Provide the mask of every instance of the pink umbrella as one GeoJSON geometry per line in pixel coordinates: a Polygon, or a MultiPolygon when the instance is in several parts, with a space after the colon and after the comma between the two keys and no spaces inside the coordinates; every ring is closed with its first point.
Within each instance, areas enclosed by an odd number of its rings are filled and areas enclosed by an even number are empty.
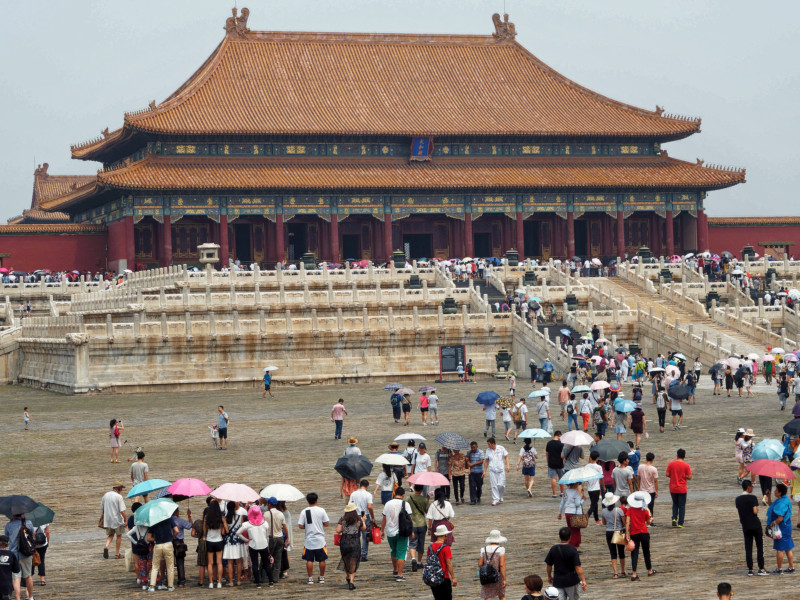
{"type": "Polygon", "coordinates": [[[578,446],[589,445],[594,441],[592,436],[581,430],[574,430],[564,433],[559,440],[564,444],[572,446],[578,446]]]}
{"type": "Polygon", "coordinates": [[[603,337],[599,337],[595,342],[596,344],[600,344],[609,343],[609,340],[603,337]]]}
{"type": "Polygon", "coordinates": [[[788,355],[784,356],[784,361],[789,362],[798,362],[798,359],[796,355],[792,354],[786,354],[788,355]]]}
{"type": "Polygon", "coordinates": [[[247,485],[235,483],[226,483],[212,491],[210,495],[218,499],[237,502],[241,503],[256,502],[260,497],[258,493],[247,485]]]}
{"type": "Polygon", "coordinates": [[[593,391],[596,391],[609,388],[610,384],[606,381],[596,381],[590,386],[593,391]]]}
{"type": "Polygon", "coordinates": [[[747,470],[758,475],[780,479],[794,479],[795,475],[786,464],[778,460],[766,459],[758,459],[746,466],[747,470]]]}
{"type": "Polygon", "coordinates": [[[775,360],[775,357],[772,355],[770,354],[766,354],[762,356],[762,361],[765,362],[771,362],[775,360]]]}
{"type": "Polygon", "coordinates": [[[412,475],[406,480],[413,485],[436,486],[443,486],[450,485],[450,481],[443,475],[437,472],[432,472],[424,471],[412,475]]]}
{"type": "Polygon", "coordinates": [[[181,478],[174,482],[167,490],[171,494],[189,497],[206,496],[211,493],[211,489],[206,483],[201,480],[193,478],[181,478]]]}
{"type": "Polygon", "coordinates": [[[680,375],[680,371],[678,367],[674,365],[670,365],[666,367],[665,372],[666,375],[671,376],[677,377],[680,375]]]}

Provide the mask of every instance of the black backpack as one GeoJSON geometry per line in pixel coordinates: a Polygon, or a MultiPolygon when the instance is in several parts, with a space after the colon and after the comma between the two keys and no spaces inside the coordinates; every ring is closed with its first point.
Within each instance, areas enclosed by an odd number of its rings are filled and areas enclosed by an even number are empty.
{"type": "Polygon", "coordinates": [[[398,529],[399,527],[398,535],[401,537],[410,537],[413,532],[413,524],[410,516],[405,509],[407,503],[404,499],[398,515],[398,529]]]}
{"type": "Polygon", "coordinates": [[[496,547],[491,556],[487,556],[486,548],[484,548],[484,553],[485,559],[483,565],[479,567],[479,577],[481,585],[485,585],[489,584],[498,583],[500,579],[499,573],[498,571],[491,562],[497,551],[496,547]]]}
{"type": "Polygon", "coordinates": [[[35,533],[34,540],[37,547],[44,546],[47,542],[47,537],[43,528],[39,527],[40,528],[36,528],[35,533]]]}
{"type": "Polygon", "coordinates": [[[35,551],[35,544],[32,533],[25,525],[23,520],[18,536],[18,550],[21,555],[25,557],[28,557],[33,555],[35,551]]]}

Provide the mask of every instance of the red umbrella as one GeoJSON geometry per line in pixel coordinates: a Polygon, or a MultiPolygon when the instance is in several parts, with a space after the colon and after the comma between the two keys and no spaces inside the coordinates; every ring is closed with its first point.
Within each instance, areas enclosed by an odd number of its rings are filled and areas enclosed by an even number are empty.
{"type": "Polygon", "coordinates": [[[769,459],[759,459],[751,463],[747,466],[747,470],[758,475],[780,479],[794,479],[795,475],[789,467],[781,461],[769,459]]]}

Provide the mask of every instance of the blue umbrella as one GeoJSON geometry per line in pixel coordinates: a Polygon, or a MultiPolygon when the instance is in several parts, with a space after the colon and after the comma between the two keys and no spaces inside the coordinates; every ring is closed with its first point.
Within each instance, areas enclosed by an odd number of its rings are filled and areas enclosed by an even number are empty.
{"type": "Polygon", "coordinates": [[[531,429],[527,429],[517,436],[520,438],[530,438],[534,439],[543,438],[548,438],[552,437],[548,432],[542,429],[538,428],[533,428],[531,429]]]}
{"type": "Polygon", "coordinates": [[[579,393],[590,392],[592,391],[590,387],[585,385],[578,385],[571,390],[571,393],[579,393]]]}
{"type": "Polygon", "coordinates": [[[561,329],[560,332],[561,333],[564,335],[570,335],[571,333],[571,331],[567,329],[561,329]]]}
{"type": "Polygon", "coordinates": [[[560,484],[567,485],[600,479],[604,476],[602,472],[598,472],[587,468],[586,466],[568,471],[558,482],[560,484]]]}
{"type": "Polygon", "coordinates": [[[614,409],[616,412],[625,413],[631,412],[636,409],[636,405],[633,401],[622,399],[618,399],[614,405],[614,409]]]}
{"type": "Polygon", "coordinates": [[[547,388],[541,388],[541,389],[531,392],[528,396],[528,398],[534,398],[538,397],[549,396],[551,391],[547,388]]]}
{"type": "Polygon", "coordinates": [[[167,498],[159,498],[161,499],[152,500],[141,506],[134,514],[134,524],[149,527],[166,520],[169,519],[178,507],[176,503],[167,498]]]}
{"type": "Polygon", "coordinates": [[[484,391],[479,394],[476,399],[477,402],[485,406],[490,406],[495,404],[500,397],[496,392],[492,391],[484,391]]]}
{"type": "Polygon", "coordinates": [[[152,479],[140,483],[132,487],[126,497],[126,498],[130,498],[147,495],[155,491],[163,489],[170,486],[171,482],[161,479],[152,479]]]}
{"type": "Polygon", "coordinates": [[[538,302],[542,302],[542,299],[538,297],[534,296],[533,297],[529,297],[530,302],[531,301],[538,302]]]}
{"type": "Polygon", "coordinates": [[[755,445],[752,451],[751,456],[752,460],[767,459],[778,460],[782,459],[784,446],[778,439],[767,439],[763,440],[755,445]]]}
{"type": "Polygon", "coordinates": [[[382,388],[386,391],[390,391],[394,392],[404,387],[402,384],[396,383],[390,383],[386,385],[382,388]]]}

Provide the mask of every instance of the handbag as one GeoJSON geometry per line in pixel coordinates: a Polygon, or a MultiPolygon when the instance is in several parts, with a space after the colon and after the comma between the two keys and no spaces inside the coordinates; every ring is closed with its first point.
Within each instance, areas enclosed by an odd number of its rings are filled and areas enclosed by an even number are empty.
{"type": "Polygon", "coordinates": [[[627,543],[624,533],[620,530],[617,530],[617,518],[618,514],[615,508],[614,515],[614,526],[615,530],[612,536],[611,543],[617,545],[626,545],[627,543]]]}
{"type": "Polygon", "coordinates": [[[782,535],[779,524],[774,523],[768,527],[767,527],[766,531],[766,535],[774,540],[778,540],[782,539],[782,535]]]}
{"type": "Polygon", "coordinates": [[[583,512],[583,506],[581,505],[582,514],[574,514],[568,515],[568,526],[574,528],[584,528],[588,527],[588,523],[589,517],[587,513],[583,512]]]}
{"type": "Polygon", "coordinates": [[[372,543],[375,544],[380,544],[382,541],[381,531],[379,527],[377,526],[373,526],[372,529],[371,533],[372,537],[372,543]]]}
{"type": "Polygon", "coordinates": [[[335,546],[340,546],[341,539],[342,535],[337,533],[333,536],[335,546]]]}
{"type": "Polygon", "coordinates": [[[32,555],[32,565],[35,566],[40,565],[42,561],[38,551],[34,551],[32,555]]]}

